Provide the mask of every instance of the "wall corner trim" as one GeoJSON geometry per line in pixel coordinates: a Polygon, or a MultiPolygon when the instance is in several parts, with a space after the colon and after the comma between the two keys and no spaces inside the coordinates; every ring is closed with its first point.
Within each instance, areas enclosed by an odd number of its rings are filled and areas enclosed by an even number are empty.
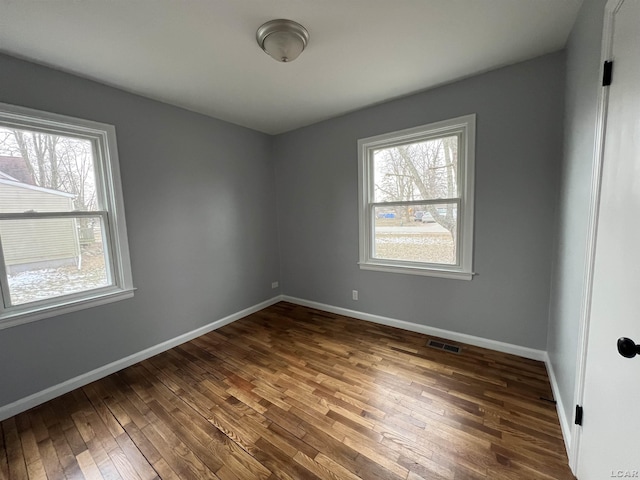
{"type": "Polygon", "coordinates": [[[80,375],[8,404],[0,407],[0,421],[4,420],[83,386],[177,346],[261,310],[282,300],[281,296],[277,296],[215,321],[191,331],[108,364],[80,375]]]}
{"type": "Polygon", "coordinates": [[[561,428],[567,455],[570,459],[571,455],[572,422],[570,422],[566,415],[566,411],[564,407],[557,378],[553,369],[553,365],[547,352],[545,352],[545,357],[544,361],[546,365],[549,378],[554,398],[556,402],[556,408],[561,428]]]}
{"type": "Polygon", "coordinates": [[[406,321],[333,306],[303,299],[283,295],[281,299],[284,301],[337,314],[385,325],[399,328],[410,331],[439,337],[501,352],[515,355],[539,361],[546,361],[548,357],[546,351],[531,348],[498,341],[466,334],[428,326],[406,321]]]}

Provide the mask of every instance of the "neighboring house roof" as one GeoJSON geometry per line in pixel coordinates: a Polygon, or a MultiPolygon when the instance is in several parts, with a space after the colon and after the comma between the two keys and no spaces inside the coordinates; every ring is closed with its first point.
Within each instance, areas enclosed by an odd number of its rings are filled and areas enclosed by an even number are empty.
{"type": "Polygon", "coordinates": [[[5,173],[1,171],[0,172],[0,179],[3,179],[10,180],[18,182],[18,180],[5,173]]]}
{"type": "Polygon", "coordinates": [[[2,184],[41,192],[71,198],[75,198],[76,195],[60,191],[38,186],[25,183],[17,181],[17,180],[4,172],[0,171],[0,184],[2,184]]]}
{"type": "Polygon", "coordinates": [[[4,156],[0,155],[0,170],[11,179],[23,183],[31,185],[36,185],[35,179],[27,164],[25,159],[21,157],[9,156],[4,156]]]}

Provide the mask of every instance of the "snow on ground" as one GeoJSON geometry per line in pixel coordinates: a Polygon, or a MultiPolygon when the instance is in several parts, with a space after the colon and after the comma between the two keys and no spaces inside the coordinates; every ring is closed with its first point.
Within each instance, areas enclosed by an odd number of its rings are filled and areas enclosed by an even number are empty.
{"type": "Polygon", "coordinates": [[[9,289],[11,294],[12,305],[20,305],[26,303],[55,297],[107,286],[107,277],[104,264],[104,257],[98,257],[88,258],[80,270],[75,266],[66,266],[57,268],[35,269],[22,272],[8,276],[9,289]]]}

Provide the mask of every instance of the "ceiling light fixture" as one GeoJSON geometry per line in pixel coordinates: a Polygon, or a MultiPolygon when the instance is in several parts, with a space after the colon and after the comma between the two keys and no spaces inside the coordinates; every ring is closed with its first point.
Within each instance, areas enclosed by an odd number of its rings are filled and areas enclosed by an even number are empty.
{"type": "Polygon", "coordinates": [[[309,38],[308,32],[303,26],[296,22],[284,19],[278,19],[267,22],[259,27],[256,34],[256,38],[259,45],[266,53],[279,62],[290,62],[296,59],[300,55],[307,45],[309,38]]]}

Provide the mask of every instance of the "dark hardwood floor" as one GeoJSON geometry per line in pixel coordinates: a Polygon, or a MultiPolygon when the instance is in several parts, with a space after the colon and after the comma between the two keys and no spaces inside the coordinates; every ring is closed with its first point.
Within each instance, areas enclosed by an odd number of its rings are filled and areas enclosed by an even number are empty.
{"type": "Polygon", "coordinates": [[[284,303],[278,304],[2,422],[0,441],[0,479],[155,479],[411,479],[572,479],[555,409],[544,364],[540,362],[465,345],[460,355],[426,347],[427,336],[284,303]]]}

